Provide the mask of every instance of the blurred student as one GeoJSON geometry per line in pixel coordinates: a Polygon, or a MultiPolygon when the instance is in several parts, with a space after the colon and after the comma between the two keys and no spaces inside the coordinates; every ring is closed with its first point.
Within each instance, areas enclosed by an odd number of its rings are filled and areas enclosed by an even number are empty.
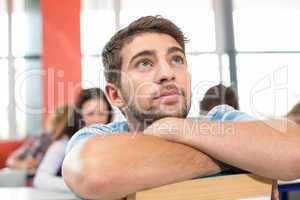
{"type": "MultiPolygon", "coordinates": [[[[24,170],[28,171],[28,173],[33,175],[38,167],[46,151],[51,143],[53,138],[53,134],[56,128],[62,119],[64,114],[60,112],[55,112],[48,118],[47,122],[46,129],[43,133],[29,137],[24,144],[11,154],[7,159],[6,164],[8,168],[24,170]]],[[[55,110],[58,111],[60,110],[55,110]]]]}
{"type": "Polygon", "coordinates": [[[300,125],[300,102],[298,102],[290,111],[287,115],[287,118],[291,120],[300,125]]]}
{"type": "Polygon", "coordinates": [[[82,90],[77,99],[75,103],[76,110],[77,116],[80,119],[83,126],[87,126],[96,123],[106,124],[111,122],[113,119],[113,110],[111,105],[107,99],[104,93],[101,89],[97,88],[88,88],[90,89],[86,89],[82,90]]]}
{"type": "Polygon", "coordinates": [[[84,126],[87,126],[96,123],[106,124],[111,122],[113,117],[113,111],[111,106],[103,92],[103,91],[98,88],[91,88],[82,90],[75,102],[75,107],[73,108],[66,106],[59,108],[63,114],[63,119],[56,129],[55,137],[54,141],[49,148],[46,153],[44,159],[43,159],[34,179],[34,186],[40,188],[49,190],[62,191],[69,191],[69,188],[65,184],[61,176],[61,170],[62,162],[64,158],[65,154],[65,149],[68,142],[74,133],[84,126]]]}
{"type": "Polygon", "coordinates": [[[209,111],[216,106],[224,104],[228,105],[232,107],[237,110],[239,109],[238,99],[236,94],[233,88],[224,86],[225,85],[219,84],[208,89],[203,98],[200,102],[200,114],[202,115],[206,115],[208,112],[209,111]]]}
{"type": "Polygon", "coordinates": [[[55,112],[61,114],[61,119],[54,129],[53,136],[53,141],[47,150],[44,157],[41,162],[38,168],[35,176],[33,182],[34,187],[50,190],[61,191],[69,191],[68,187],[65,184],[61,176],[61,167],[65,154],[65,149],[68,142],[70,138],[80,127],[78,121],[73,120],[74,113],[74,109],[70,106],[63,106],[57,108],[55,112]]]}

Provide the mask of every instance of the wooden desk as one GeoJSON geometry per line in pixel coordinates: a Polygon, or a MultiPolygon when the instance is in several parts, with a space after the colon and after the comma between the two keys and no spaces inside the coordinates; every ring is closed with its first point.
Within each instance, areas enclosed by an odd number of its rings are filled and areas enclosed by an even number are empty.
{"type": "Polygon", "coordinates": [[[272,180],[267,179],[250,174],[241,174],[239,175],[232,175],[215,177],[198,179],[172,184],[156,188],[138,192],[129,196],[126,200],[239,200],[266,199],[270,199],[271,192],[272,188],[272,180]]]}
{"type": "Polygon", "coordinates": [[[77,198],[72,194],[70,193],[59,192],[55,192],[43,190],[38,189],[29,187],[0,187],[0,199],[7,200],[72,200],[77,198]]]}

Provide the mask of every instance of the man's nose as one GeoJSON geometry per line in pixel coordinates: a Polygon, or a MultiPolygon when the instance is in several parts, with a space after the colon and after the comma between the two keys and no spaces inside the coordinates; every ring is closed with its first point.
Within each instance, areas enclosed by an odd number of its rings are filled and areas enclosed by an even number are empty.
{"type": "Polygon", "coordinates": [[[175,76],[174,69],[170,66],[168,62],[164,61],[160,61],[157,69],[155,81],[158,84],[163,84],[163,83],[175,80],[175,76]]]}

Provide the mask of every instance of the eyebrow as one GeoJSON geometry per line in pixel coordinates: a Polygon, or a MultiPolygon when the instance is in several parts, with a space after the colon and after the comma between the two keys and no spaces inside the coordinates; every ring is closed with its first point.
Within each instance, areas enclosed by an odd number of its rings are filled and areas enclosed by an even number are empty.
{"type": "Polygon", "coordinates": [[[185,54],[184,50],[178,47],[174,47],[176,46],[172,47],[167,50],[167,54],[170,54],[178,51],[185,55],[185,54]]]}
{"type": "Polygon", "coordinates": [[[151,56],[155,55],[155,51],[153,50],[147,50],[140,52],[133,56],[130,60],[129,64],[130,66],[133,61],[134,60],[139,57],[144,56],[151,56]]]}

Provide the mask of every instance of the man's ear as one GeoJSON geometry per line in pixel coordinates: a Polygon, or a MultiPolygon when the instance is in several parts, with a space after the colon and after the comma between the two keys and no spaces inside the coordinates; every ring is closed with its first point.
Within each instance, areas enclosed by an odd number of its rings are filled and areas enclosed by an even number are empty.
{"type": "Polygon", "coordinates": [[[108,83],[107,83],[105,87],[105,92],[107,96],[112,104],[113,105],[119,108],[121,108],[125,106],[126,102],[124,100],[118,87],[117,88],[114,84],[108,83]]]}

